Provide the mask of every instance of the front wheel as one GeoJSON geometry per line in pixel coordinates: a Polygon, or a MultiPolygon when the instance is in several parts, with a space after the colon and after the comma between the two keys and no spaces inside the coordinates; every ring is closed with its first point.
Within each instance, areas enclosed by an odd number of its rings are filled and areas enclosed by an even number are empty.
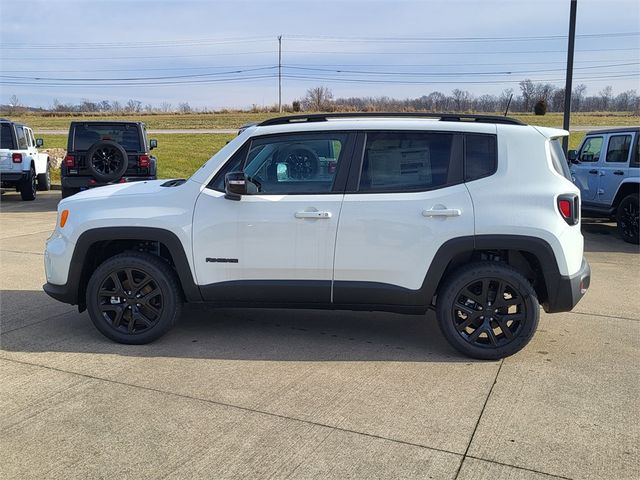
{"type": "Polygon", "coordinates": [[[539,319],[539,306],[536,293],[529,281],[515,269],[505,264],[494,262],[477,262],[461,268],[453,273],[446,281],[437,298],[437,318],[442,333],[452,346],[465,355],[480,359],[500,359],[511,355],[522,349],[531,339],[537,327],[539,319]]]}
{"type": "Polygon", "coordinates": [[[636,244],[640,243],[639,223],[639,199],[638,194],[631,194],[622,199],[618,207],[616,219],[618,231],[624,241],[630,243],[636,244]]]}
{"type": "Polygon", "coordinates": [[[30,201],[36,199],[37,183],[36,185],[37,180],[35,170],[32,166],[30,171],[20,184],[19,189],[21,196],[22,200],[26,201],[30,201]]]}
{"type": "Polygon", "coordinates": [[[86,299],[87,308],[92,322],[103,335],[119,343],[130,344],[144,344],[156,340],[167,332],[174,324],[180,315],[182,303],[181,291],[174,271],[164,260],[151,254],[136,252],[129,252],[114,256],[102,263],[92,275],[87,286],[86,299]]]}

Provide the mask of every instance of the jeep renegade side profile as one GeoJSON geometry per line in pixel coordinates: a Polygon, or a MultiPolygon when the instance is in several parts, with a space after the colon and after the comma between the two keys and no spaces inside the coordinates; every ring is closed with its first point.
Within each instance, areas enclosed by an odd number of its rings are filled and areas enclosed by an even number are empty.
{"type": "Polygon", "coordinates": [[[527,345],[538,325],[540,304],[548,313],[570,311],[589,288],[590,269],[583,257],[579,189],[572,183],[560,141],[567,131],[530,126],[506,117],[445,114],[320,114],[275,118],[247,128],[186,180],[148,181],[109,186],[80,193],[59,203],[57,225],[45,248],[46,292],[54,298],[87,310],[98,331],[119,343],[142,344],[159,338],[178,320],[182,302],[208,302],[215,306],[311,308],[419,313],[434,309],[442,332],[454,348],[471,357],[493,359],[511,355],[527,345]]]}

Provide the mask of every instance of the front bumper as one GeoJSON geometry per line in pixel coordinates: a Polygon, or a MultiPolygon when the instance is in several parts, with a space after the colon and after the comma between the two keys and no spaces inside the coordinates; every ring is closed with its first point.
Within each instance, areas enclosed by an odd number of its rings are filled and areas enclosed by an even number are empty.
{"type": "Polygon", "coordinates": [[[139,181],[157,180],[157,176],[145,176],[123,177],[117,181],[111,182],[97,182],[92,177],[82,176],[78,177],[70,176],[72,177],[64,176],[61,180],[61,184],[63,188],[78,188],[82,189],[91,188],[122,183],[129,183],[139,181]],[[91,183],[92,181],[96,183],[91,183]]]}
{"type": "Polygon", "coordinates": [[[567,276],[559,276],[554,285],[547,285],[548,295],[548,300],[542,305],[547,313],[554,313],[571,311],[583,297],[590,285],[591,270],[588,261],[583,257],[581,267],[578,272],[573,275],[567,276]]]}

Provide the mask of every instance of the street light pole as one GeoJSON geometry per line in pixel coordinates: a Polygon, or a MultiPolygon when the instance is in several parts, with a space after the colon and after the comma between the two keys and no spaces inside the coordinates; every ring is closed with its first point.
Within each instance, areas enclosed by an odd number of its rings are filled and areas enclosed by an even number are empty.
{"type": "Polygon", "coordinates": [[[282,61],[281,63],[282,55],[282,35],[278,35],[278,73],[279,93],[278,99],[279,113],[282,113],[282,61]]]}
{"type": "MultiPolygon", "coordinates": [[[[576,20],[577,0],[571,0],[570,9],[570,17],[568,42],[567,63],[564,107],[563,128],[568,131],[570,127],[571,100],[572,92],[572,84],[573,68],[574,54],[575,34],[576,20]]],[[[568,149],[568,137],[563,137],[563,147],[566,156],[568,149]]]]}

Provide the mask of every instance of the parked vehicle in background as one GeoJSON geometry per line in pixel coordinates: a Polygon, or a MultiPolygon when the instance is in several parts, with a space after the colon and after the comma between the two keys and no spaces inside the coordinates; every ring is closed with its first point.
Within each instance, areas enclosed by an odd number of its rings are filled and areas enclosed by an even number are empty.
{"type": "Polygon", "coordinates": [[[158,145],[156,140],[147,141],[145,125],[141,122],[103,121],[84,121],[82,122],[72,122],[69,130],[67,152],[61,167],[62,198],[64,198],[86,189],[116,183],[125,183],[146,180],[155,180],[157,176],[157,159],[149,152],[158,145]]]}
{"type": "Polygon", "coordinates": [[[276,118],[248,127],[187,179],[108,186],[61,201],[58,207],[59,221],[45,249],[46,292],[55,299],[87,309],[96,329],[117,342],[141,344],[162,336],[178,319],[183,301],[209,303],[219,306],[343,309],[421,314],[434,309],[442,332],[452,346],[469,356],[487,359],[503,358],[524,348],[538,327],[540,304],[548,313],[570,311],[588,290],[591,270],[583,255],[579,190],[572,182],[560,141],[568,131],[530,126],[506,117],[447,114],[322,114],[276,118]]]}
{"type": "Polygon", "coordinates": [[[37,148],[43,146],[43,140],[34,138],[32,129],[25,125],[13,122],[7,119],[0,118],[0,183],[3,188],[15,188],[21,195],[22,200],[34,200],[38,190],[49,190],[51,185],[49,156],[45,153],[39,153],[37,148]]]}
{"type": "Polygon", "coordinates": [[[569,151],[570,169],[574,183],[580,188],[582,197],[582,211],[585,215],[592,216],[610,217],[616,220],[619,233],[626,242],[638,244],[640,240],[639,227],[640,164],[640,126],[592,131],[586,135],[578,150],[569,151]]]}

